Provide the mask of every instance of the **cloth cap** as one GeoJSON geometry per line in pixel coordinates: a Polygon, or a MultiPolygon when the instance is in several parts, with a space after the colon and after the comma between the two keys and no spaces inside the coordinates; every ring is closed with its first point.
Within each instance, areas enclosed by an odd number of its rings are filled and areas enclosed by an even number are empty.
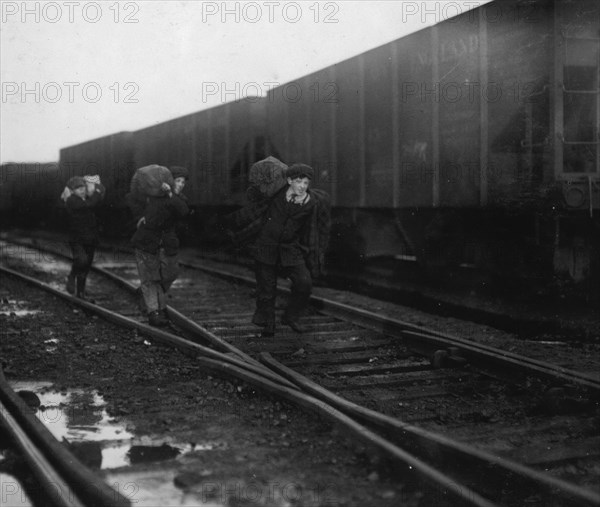
{"type": "Polygon", "coordinates": [[[67,181],[67,187],[72,190],[73,190],[79,187],[86,186],[86,183],[83,177],[79,176],[74,176],[67,181]]]}
{"type": "Polygon", "coordinates": [[[306,177],[307,178],[312,179],[314,175],[314,171],[313,168],[305,164],[298,163],[292,165],[288,168],[286,173],[286,177],[293,179],[306,177]]]}
{"type": "Polygon", "coordinates": [[[180,166],[171,166],[169,169],[174,179],[181,177],[184,177],[186,180],[189,179],[189,172],[187,168],[180,166]]]}
{"type": "Polygon", "coordinates": [[[90,183],[99,184],[101,183],[99,175],[85,175],[84,178],[83,178],[86,183],[90,183]]]}

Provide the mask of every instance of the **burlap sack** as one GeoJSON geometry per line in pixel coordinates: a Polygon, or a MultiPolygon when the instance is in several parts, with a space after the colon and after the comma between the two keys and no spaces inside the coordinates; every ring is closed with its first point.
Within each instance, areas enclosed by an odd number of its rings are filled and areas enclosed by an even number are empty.
{"type": "Polygon", "coordinates": [[[287,183],[285,175],[288,166],[274,157],[270,156],[265,159],[258,161],[251,166],[249,173],[249,182],[250,186],[248,196],[252,200],[256,200],[257,197],[271,197],[287,183]]]}
{"type": "Polygon", "coordinates": [[[163,183],[168,183],[172,189],[174,184],[172,175],[168,168],[157,164],[153,164],[137,169],[132,178],[130,186],[130,191],[135,197],[146,196],[159,196],[165,194],[161,187],[163,183]]]}

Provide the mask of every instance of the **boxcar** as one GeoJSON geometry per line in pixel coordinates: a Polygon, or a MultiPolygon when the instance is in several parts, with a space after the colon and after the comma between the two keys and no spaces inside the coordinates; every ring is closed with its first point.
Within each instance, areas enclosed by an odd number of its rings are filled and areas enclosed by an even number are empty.
{"type": "Polygon", "coordinates": [[[115,190],[111,206],[121,205],[133,168],[152,163],[188,166],[192,175],[187,192],[193,206],[201,210],[198,230],[208,232],[202,219],[243,202],[248,170],[253,162],[271,154],[288,163],[305,162],[316,168],[315,185],[331,192],[335,221],[329,260],[360,265],[365,258],[383,256],[412,260],[429,274],[476,268],[502,281],[524,278],[590,286],[599,279],[600,152],[598,148],[600,112],[600,4],[594,0],[502,0],[488,4],[273,89],[263,98],[249,97],[133,132],[118,134],[61,150],[61,170],[74,162],[79,175],[93,167],[111,174],[103,180],[115,190]]]}
{"type": "Polygon", "coordinates": [[[599,157],[599,114],[600,4],[593,1],[511,0],[491,3],[272,90],[268,99],[268,138],[286,160],[302,160],[321,170],[319,184],[330,191],[336,208],[339,238],[350,235],[352,240],[341,241],[342,251],[361,257],[381,255],[412,256],[423,266],[435,272],[452,266],[481,267],[502,276],[534,276],[547,280],[557,276],[576,281],[588,280],[598,257],[599,157]]]}
{"type": "Polygon", "coordinates": [[[249,97],[244,99],[195,113],[134,132],[133,139],[135,164],[139,167],[153,163],[165,165],[182,165],[187,167],[191,174],[189,184],[186,189],[191,205],[217,207],[241,203],[245,191],[249,166],[255,161],[267,156],[264,134],[265,124],[264,99],[257,97],[249,97]]]}
{"type": "Polygon", "coordinates": [[[62,179],[65,183],[70,177],[77,175],[99,175],[102,183],[107,190],[103,206],[99,207],[98,214],[101,221],[109,232],[123,224],[124,208],[124,197],[129,188],[130,180],[136,167],[133,156],[134,150],[131,132],[121,132],[60,149],[60,170],[62,179]]]}
{"type": "Polygon", "coordinates": [[[43,163],[37,162],[29,163],[8,163],[0,165],[0,206],[1,218],[0,222],[2,226],[21,226],[26,227],[34,225],[48,226],[55,225],[58,218],[55,213],[64,184],[61,179],[58,163],[54,162],[43,163]]]}

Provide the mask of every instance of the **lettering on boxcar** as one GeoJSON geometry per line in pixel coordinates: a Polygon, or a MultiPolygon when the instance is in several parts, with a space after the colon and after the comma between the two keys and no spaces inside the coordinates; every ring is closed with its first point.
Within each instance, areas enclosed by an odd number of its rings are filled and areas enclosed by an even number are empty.
{"type": "MultiPolygon", "coordinates": [[[[479,38],[478,34],[472,34],[467,37],[462,37],[442,43],[439,48],[439,56],[440,62],[447,62],[455,60],[467,55],[475,54],[479,49],[479,38]]],[[[415,63],[417,67],[430,67],[432,64],[432,56],[430,51],[425,52],[417,52],[417,56],[415,63]]]]}

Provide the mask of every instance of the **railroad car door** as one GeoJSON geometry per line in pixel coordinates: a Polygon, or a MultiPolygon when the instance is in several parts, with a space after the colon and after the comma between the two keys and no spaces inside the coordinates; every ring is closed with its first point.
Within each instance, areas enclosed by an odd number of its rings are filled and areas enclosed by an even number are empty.
{"type": "Polygon", "coordinates": [[[562,2],[555,1],[555,82],[554,91],[556,139],[555,144],[555,178],[562,184],[565,203],[569,209],[589,209],[590,215],[600,205],[598,197],[598,187],[600,176],[600,151],[599,147],[600,117],[600,79],[599,75],[600,49],[600,6],[595,0],[562,2]]]}
{"type": "Polygon", "coordinates": [[[556,0],[555,5],[555,18],[554,31],[555,49],[553,95],[554,109],[554,176],[562,191],[563,205],[555,217],[554,269],[559,278],[579,282],[597,278],[600,243],[598,239],[598,210],[600,204],[600,4],[594,0],[572,0],[563,2],[556,0]]]}

